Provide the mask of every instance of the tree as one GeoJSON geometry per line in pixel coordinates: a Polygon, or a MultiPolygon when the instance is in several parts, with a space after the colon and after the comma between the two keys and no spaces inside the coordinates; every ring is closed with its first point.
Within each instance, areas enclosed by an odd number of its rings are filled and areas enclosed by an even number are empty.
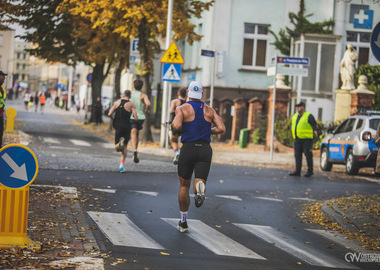
{"type": "MultiPolygon", "coordinates": [[[[101,29],[106,27],[122,37],[138,37],[141,62],[140,76],[144,83],[143,92],[150,96],[150,77],[153,71],[153,55],[160,52],[159,39],[165,37],[168,5],[168,0],[159,0],[155,1],[147,0],[125,0],[121,1],[105,0],[95,0],[91,1],[83,0],[64,0],[63,5],[70,5],[69,11],[71,14],[80,16],[91,20],[93,29],[101,29]]],[[[191,45],[193,41],[199,41],[202,37],[194,32],[195,26],[189,22],[192,17],[200,18],[203,10],[208,10],[214,1],[205,2],[194,0],[183,0],[174,2],[173,22],[174,40],[185,38],[191,45]]],[[[148,117],[144,124],[144,132],[141,137],[141,141],[151,141],[152,137],[150,131],[150,122],[148,117]]]]}
{"type": "Polygon", "coordinates": [[[332,19],[321,22],[311,23],[307,18],[312,16],[312,14],[305,15],[304,0],[300,0],[300,10],[297,14],[290,12],[289,15],[289,19],[294,26],[293,30],[287,27],[284,29],[280,29],[278,36],[272,31],[269,32],[275,37],[275,42],[271,43],[273,45],[284,55],[290,55],[290,48],[291,38],[295,38],[305,33],[309,33],[332,34],[332,27],[334,26],[334,22],[332,19]]]}

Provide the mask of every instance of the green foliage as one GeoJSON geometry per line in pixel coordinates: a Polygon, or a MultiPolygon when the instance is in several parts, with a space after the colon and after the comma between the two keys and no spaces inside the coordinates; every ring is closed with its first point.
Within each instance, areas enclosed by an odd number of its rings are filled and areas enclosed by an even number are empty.
{"type": "Polygon", "coordinates": [[[275,121],[274,128],[274,133],[277,139],[284,145],[289,147],[293,147],[294,141],[291,130],[292,123],[292,119],[290,118],[285,118],[278,116],[275,121]]]}
{"type": "Polygon", "coordinates": [[[291,23],[294,27],[291,30],[288,26],[284,29],[280,29],[278,36],[272,31],[270,31],[276,41],[270,44],[274,45],[283,55],[290,55],[290,48],[291,38],[299,37],[302,34],[307,33],[332,34],[332,28],[335,24],[332,19],[321,22],[312,23],[307,19],[314,14],[305,15],[304,0],[300,0],[300,10],[297,14],[290,12],[289,17],[291,23]]]}
{"type": "Polygon", "coordinates": [[[368,80],[368,86],[367,84],[368,89],[374,92],[375,96],[373,100],[373,105],[372,109],[375,110],[380,110],[380,66],[372,66],[368,64],[364,65],[359,66],[355,73],[355,86],[358,86],[358,80],[360,75],[366,75],[368,80]]]}
{"type": "Polygon", "coordinates": [[[267,124],[267,122],[263,121],[262,121],[259,127],[255,129],[251,136],[252,142],[254,144],[264,144],[266,140],[267,124]]]}

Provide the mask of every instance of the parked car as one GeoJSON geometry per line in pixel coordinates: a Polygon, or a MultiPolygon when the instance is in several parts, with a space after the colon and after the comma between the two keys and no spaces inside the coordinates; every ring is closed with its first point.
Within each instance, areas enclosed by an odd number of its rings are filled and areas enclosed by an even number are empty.
{"type": "Polygon", "coordinates": [[[333,164],[345,164],[346,173],[350,175],[356,175],[361,167],[371,167],[375,168],[377,153],[379,149],[374,143],[377,128],[380,122],[380,111],[362,111],[360,114],[351,116],[344,120],[344,121],[322,140],[320,151],[320,166],[323,171],[331,171],[333,164]]]}

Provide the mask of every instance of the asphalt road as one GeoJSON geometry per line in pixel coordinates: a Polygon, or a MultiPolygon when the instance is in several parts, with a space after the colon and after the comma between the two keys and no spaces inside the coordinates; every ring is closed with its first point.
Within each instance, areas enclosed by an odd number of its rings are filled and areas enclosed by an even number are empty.
{"type": "Polygon", "coordinates": [[[318,172],[311,178],[290,177],[284,169],[248,167],[213,164],[207,186],[205,204],[200,208],[195,208],[192,199],[189,214],[189,233],[179,233],[175,226],[179,219],[178,200],[178,184],[176,169],[169,158],[141,155],[139,164],[134,164],[128,157],[126,174],[118,173],[119,155],[114,151],[112,142],[93,134],[74,122],[62,112],[56,113],[48,110],[45,114],[23,111],[22,107],[18,107],[19,129],[32,136],[29,146],[36,155],[40,165],[40,172],[34,184],[71,186],[77,189],[83,210],[87,213],[87,222],[94,228],[93,232],[102,253],[110,253],[111,258],[105,259],[105,269],[375,269],[377,265],[368,263],[350,263],[345,261],[345,255],[352,251],[350,242],[343,240],[338,235],[328,238],[330,233],[317,226],[303,222],[298,215],[307,203],[356,193],[373,194],[380,192],[378,184],[346,176],[339,173],[326,173],[318,172]],[[128,260],[124,264],[110,265],[117,258],[128,260]]]}

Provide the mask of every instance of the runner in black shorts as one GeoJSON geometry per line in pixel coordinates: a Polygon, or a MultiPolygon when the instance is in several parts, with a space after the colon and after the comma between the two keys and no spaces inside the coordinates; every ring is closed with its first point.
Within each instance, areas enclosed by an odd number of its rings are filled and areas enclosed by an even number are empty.
{"type": "Polygon", "coordinates": [[[202,86],[199,82],[192,81],[187,89],[189,101],[177,108],[175,117],[172,124],[173,129],[182,130],[181,142],[183,143],[178,163],[178,172],[180,183],[179,200],[179,204],[181,219],[178,224],[178,227],[181,232],[186,232],[188,228],[187,222],[188,210],[190,203],[189,191],[191,183],[191,178],[194,171],[195,177],[193,186],[193,190],[195,195],[195,206],[200,207],[203,203],[205,199],[205,186],[208,176],[210,168],[212,156],[212,150],[210,144],[211,138],[211,134],[220,134],[225,132],[225,126],[222,119],[216,113],[214,109],[208,106],[201,101],[203,91],[202,86]],[[214,128],[210,127],[214,124],[214,128]]]}
{"type": "MultiPolygon", "coordinates": [[[[177,98],[172,100],[169,112],[171,117],[172,122],[175,116],[175,111],[177,107],[183,105],[186,101],[186,94],[187,88],[183,87],[178,90],[177,94],[177,98]]],[[[171,139],[171,144],[172,148],[174,151],[175,156],[173,160],[173,162],[176,166],[178,163],[179,155],[178,144],[178,140],[181,135],[181,132],[176,130],[172,128],[171,130],[172,134],[171,139]]]]}
{"type": "Polygon", "coordinates": [[[131,113],[137,121],[137,116],[136,109],[135,105],[129,100],[131,96],[131,91],[127,90],[124,93],[123,98],[117,100],[110,110],[108,116],[113,118],[113,126],[115,129],[115,148],[117,152],[121,152],[121,160],[119,170],[121,173],[125,172],[125,159],[127,155],[127,145],[130,139],[131,127],[130,121],[131,113]],[[115,117],[112,116],[115,111],[115,117]]]}

